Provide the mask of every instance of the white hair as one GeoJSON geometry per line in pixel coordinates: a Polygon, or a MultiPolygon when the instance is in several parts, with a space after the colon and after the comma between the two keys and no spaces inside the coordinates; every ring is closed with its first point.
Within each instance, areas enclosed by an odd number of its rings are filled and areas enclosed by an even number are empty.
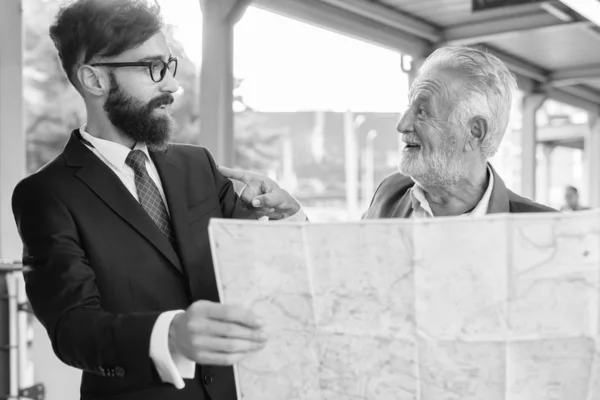
{"type": "Polygon", "coordinates": [[[465,47],[442,47],[433,52],[424,62],[420,69],[419,75],[434,68],[449,68],[461,74],[464,78],[466,92],[464,97],[459,103],[454,105],[450,120],[465,127],[471,118],[477,116],[483,117],[487,122],[488,130],[481,145],[481,151],[486,160],[496,153],[505,133],[509,120],[513,96],[517,88],[515,76],[511,73],[503,62],[494,55],[476,49],[465,47]]]}

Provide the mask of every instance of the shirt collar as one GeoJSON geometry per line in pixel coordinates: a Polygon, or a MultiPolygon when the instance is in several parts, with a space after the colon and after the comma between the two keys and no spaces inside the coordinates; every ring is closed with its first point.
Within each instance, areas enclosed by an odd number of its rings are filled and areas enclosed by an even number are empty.
{"type": "Polygon", "coordinates": [[[93,136],[86,131],[86,125],[84,124],[80,129],[81,136],[86,140],[91,143],[94,148],[112,165],[119,170],[122,170],[125,165],[126,158],[132,150],[140,150],[144,152],[150,161],[150,156],[146,144],[142,142],[136,142],[135,146],[131,149],[128,147],[118,143],[98,138],[93,136]]]}
{"type": "MultiPolygon", "coordinates": [[[[494,175],[488,163],[487,168],[489,179],[487,188],[478,204],[469,212],[461,215],[467,215],[477,217],[486,216],[494,184],[494,175]]],[[[413,212],[417,210],[422,209],[430,217],[434,217],[432,210],[423,190],[417,183],[411,189],[410,193],[411,197],[413,212]]]]}

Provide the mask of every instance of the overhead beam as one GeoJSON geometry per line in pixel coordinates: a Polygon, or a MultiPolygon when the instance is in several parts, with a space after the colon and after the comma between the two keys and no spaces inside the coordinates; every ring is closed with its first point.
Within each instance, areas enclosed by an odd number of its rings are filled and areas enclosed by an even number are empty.
{"type": "Polygon", "coordinates": [[[593,102],[598,105],[600,105],[600,91],[595,90],[587,87],[579,86],[566,86],[561,88],[563,91],[571,94],[586,100],[593,102]]]}
{"type": "Polygon", "coordinates": [[[473,47],[475,47],[487,51],[495,55],[505,63],[511,72],[536,80],[537,82],[544,83],[548,81],[548,71],[519,58],[506,53],[490,45],[484,43],[473,47]]]}
{"type": "Polygon", "coordinates": [[[342,34],[362,40],[416,57],[427,56],[431,49],[430,42],[419,37],[377,22],[369,18],[358,15],[353,12],[316,0],[254,0],[253,4],[269,11],[292,18],[342,34]]]}
{"type": "Polygon", "coordinates": [[[545,94],[549,97],[566,104],[592,112],[600,113],[600,92],[592,89],[578,86],[566,87],[554,87],[550,84],[548,72],[527,62],[505,53],[491,46],[485,45],[476,46],[493,54],[500,58],[517,77],[517,81],[520,89],[526,92],[533,91],[537,86],[541,85],[545,94]]]}
{"type": "MultiPolygon", "coordinates": [[[[524,17],[512,17],[513,23],[508,19],[504,19],[485,28],[484,24],[469,25],[463,28],[452,28],[445,31],[436,30],[434,26],[404,14],[373,3],[356,0],[253,0],[253,4],[266,10],[349,36],[410,55],[415,58],[425,58],[436,48],[445,45],[444,39],[460,40],[469,35],[478,35],[478,41],[486,35],[506,36],[518,28],[520,33],[532,29],[551,29],[569,26],[589,26],[588,22],[568,22],[566,18],[560,20],[554,15],[537,13],[532,20],[533,12],[524,17]],[[500,26],[507,22],[514,24],[507,28],[500,26]],[[405,23],[406,27],[400,27],[398,23],[405,23]],[[436,41],[436,34],[441,40],[436,41]]],[[[600,94],[592,89],[576,87],[569,91],[549,85],[550,71],[491,46],[484,42],[473,46],[489,52],[499,57],[516,76],[522,90],[529,92],[542,85],[549,97],[596,113],[600,107],[600,94]]],[[[552,75],[554,79],[563,77],[562,72],[552,75]]]]}
{"type": "Polygon", "coordinates": [[[377,22],[432,42],[436,42],[440,40],[441,36],[439,29],[432,25],[400,11],[393,10],[379,3],[367,2],[363,0],[321,0],[321,1],[337,7],[368,18],[377,22]]]}
{"type": "Polygon", "coordinates": [[[513,72],[514,76],[515,75],[518,87],[521,91],[528,93],[533,92],[538,88],[538,82],[532,79],[513,72]]]}
{"type": "Polygon", "coordinates": [[[544,2],[540,4],[540,8],[554,16],[560,20],[565,22],[569,22],[573,21],[573,17],[567,12],[561,8],[557,7],[557,4],[550,2],[544,2]]]}
{"type": "Polygon", "coordinates": [[[600,27],[600,2],[596,0],[558,0],[562,3],[567,6],[572,10],[576,12],[596,25],[600,27]]]}
{"type": "Polygon", "coordinates": [[[594,102],[589,100],[584,99],[578,96],[564,91],[558,88],[549,88],[545,91],[548,97],[560,102],[585,110],[592,113],[600,114],[600,104],[594,102]]]}
{"type": "Polygon", "coordinates": [[[600,63],[599,65],[584,67],[583,68],[559,70],[550,74],[549,79],[549,83],[554,86],[569,86],[587,82],[591,80],[600,80],[600,63]]]}
{"type": "Polygon", "coordinates": [[[506,38],[533,31],[547,31],[559,28],[579,26],[589,26],[592,24],[587,21],[564,22],[545,12],[514,16],[488,21],[460,25],[452,28],[448,28],[442,32],[443,38],[442,45],[468,45],[506,38]]]}

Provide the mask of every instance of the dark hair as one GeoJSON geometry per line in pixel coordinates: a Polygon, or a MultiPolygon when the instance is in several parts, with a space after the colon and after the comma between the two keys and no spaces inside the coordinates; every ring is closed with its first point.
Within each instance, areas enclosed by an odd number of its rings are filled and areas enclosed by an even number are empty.
{"type": "Polygon", "coordinates": [[[566,189],[568,191],[572,191],[574,194],[578,194],[578,189],[576,187],[572,186],[567,186],[566,189]]]}
{"type": "Polygon", "coordinates": [[[63,68],[71,82],[75,85],[74,68],[80,64],[86,64],[93,56],[111,57],[133,48],[143,43],[162,29],[164,23],[160,14],[160,7],[155,0],[151,5],[145,0],[77,0],[60,8],[53,25],[50,28],[50,35],[57,49],[63,68]]]}

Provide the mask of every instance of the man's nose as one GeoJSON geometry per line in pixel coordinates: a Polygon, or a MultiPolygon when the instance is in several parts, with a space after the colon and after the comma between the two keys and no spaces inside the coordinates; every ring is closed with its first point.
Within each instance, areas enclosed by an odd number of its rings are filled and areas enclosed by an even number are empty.
{"type": "Polygon", "coordinates": [[[166,71],[165,75],[162,81],[162,85],[161,90],[164,92],[170,93],[174,93],[178,90],[180,86],[178,82],[173,76],[174,75],[170,72],[172,71],[166,71]]]}
{"type": "Polygon", "coordinates": [[[402,115],[398,123],[396,128],[399,133],[408,133],[413,131],[414,129],[414,122],[410,110],[406,110],[402,115]]]}

